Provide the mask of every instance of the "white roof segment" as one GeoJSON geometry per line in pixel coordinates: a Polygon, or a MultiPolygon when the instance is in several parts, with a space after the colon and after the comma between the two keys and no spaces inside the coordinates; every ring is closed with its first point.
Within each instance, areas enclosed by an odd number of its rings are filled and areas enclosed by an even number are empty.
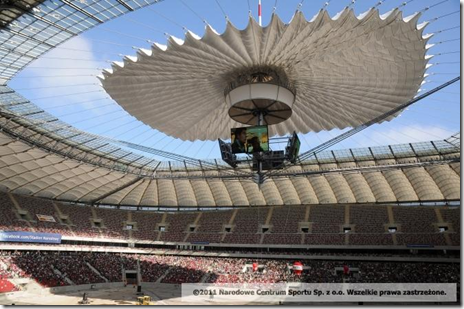
{"type": "MultiPolygon", "coordinates": [[[[388,165],[392,167],[398,164],[424,162],[442,157],[446,160],[455,159],[453,163],[447,163],[406,168],[397,167],[376,171],[336,173],[295,177],[290,176],[268,179],[260,188],[250,179],[229,179],[211,178],[218,175],[218,170],[190,170],[187,174],[185,170],[162,170],[155,174],[161,178],[141,177],[135,174],[122,172],[63,157],[53,152],[46,151],[0,132],[0,191],[71,202],[94,203],[129,206],[217,207],[267,205],[298,205],[303,204],[399,202],[403,201],[460,200],[460,159],[459,145],[453,146],[455,140],[459,141],[459,135],[451,137],[448,142],[440,141],[413,144],[397,145],[367,149],[342,150],[339,154],[358,153],[365,159],[335,162],[335,156],[332,160],[318,163],[314,160],[308,164],[291,166],[289,171],[296,173],[304,171],[318,171],[388,165]],[[366,152],[379,153],[379,157],[366,157],[366,152]],[[385,149],[391,150],[391,159],[385,159],[385,149]],[[435,146],[442,151],[439,156],[435,146]],[[186,176],[195,176],[200,177],[190,179],[186,176]],[[160,176],[171,176],[164,179],[160,176]],[[424,151],[419,156],[418,151],[424,151]]],[[[322,152],[318,160],[324,161],[322,152]]]]}
{"type": "Polygon", "coordinates": [[[271,66],[283,69],[296,89],[296,96],[292,117],[285,122],[270,127],[270,134],[284,135],[296,131],[300,133],[358,126],[412,99],[415,95],[424,77],[427,61],[425,57],[427,40],[422,35],[423,28],[419,30],[417,24],[420,14],[410,16],[406,22],[400,10],[396,9],[379,17],[378,10],[370,10],[357,18],[352,10],[343,10],[336,20],[330,18],[327,11],[321,11],[312,22],[307,21],[301,12],[296,13],[289,24],[284,24],[275,14],[267,27],[261,27],[251,17],[247,28],[241,31],[228,22],[225,32],[219,35],[208,26],[202,39],[187,31],[184,41],[170,37],[167,48],[153,43],[151,53],[137,52],[137,62],[125,60],[124,66],[113,65],[113,70],[103,70],[102,85],[109,95],[131,114],[146,124],[171,136],[185,140],[211,140],[230,137],[230,128],[242,125],[230,119],[224,97],[224,90],[229,82],[230,73],[256,66],[271,66]]]}

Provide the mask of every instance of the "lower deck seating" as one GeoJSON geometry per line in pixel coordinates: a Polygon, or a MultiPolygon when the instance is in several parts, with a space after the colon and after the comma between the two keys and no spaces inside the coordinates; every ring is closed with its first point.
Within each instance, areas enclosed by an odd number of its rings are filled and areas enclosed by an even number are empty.
{"type": "MultiPolygon", "coordinates": [[[[163,255],[112,254],[89,252],[46,252],[3,251],[1,256],[7,268],[7,276],[11,278],[31,278],[43,284],[50,286],[70,285],[69,278],[76,284],[103,282],[90,268],[82,261],[100,261],[92,265],[97,271],[107,277],[109,282],[122,282],[122,269],[133,270],[139,259],[143,282],[159,282],[171,284],[194,283],[204,282],[211,283],[276,283],[280,282],[339,283],[346,281],[356,283],[393,283],[402,282],[425,283],[460,283],[460,263],[452,261],[446,262],[410,262],[406,260],[398,262],[381,261],[301,259],[301,263],[305,266],[302,276],[295,276],[289,267],[293,264],[291,260],[271,258],[233,258],[163,255]],[[335,270],[345,265],[354,268],[358,268],[359,272],[357,276],[344,276],[335,270]],[[255,272],[250,267],[252,263],[258,263],[260,270],[255,272]],[[121,276],[116,275],[115,270],[120,266],[121,276]],[[59,276],[54,270],[59,268],[62,272],[59,276]],[[70,263],[71,258],[75,265],[62,266],[70,263]]],[[[9,284],[7,279],[0,279],[0,292],[10,291],[15,288],[9,284]]]]}
{"type": "Polygon", "coordinates": [[[6,279],[0,279],[0,293],[5,293],[17,291],[20,289],[8,280],[6,279]]]}

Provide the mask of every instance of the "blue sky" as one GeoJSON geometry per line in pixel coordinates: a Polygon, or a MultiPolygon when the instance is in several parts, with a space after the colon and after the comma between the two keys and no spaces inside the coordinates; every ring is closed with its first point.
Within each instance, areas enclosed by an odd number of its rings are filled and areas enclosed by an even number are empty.
{"type": "MultiPolygon", "coordinates": [[[[109,68],[111,61],[120,61],[123,55],[135,55],[134,47],[150,48],[150,42],[166,43],[165,32],[180,38],[184,37],[183,26],[201,36],[204,32],[203,18],[221,34],[226,26],[223,10],[235,26],[242,30],[247,26],[249,3],[253,16],[257,18],[257,0],[166,0],[99,26],[71,40],[34,62],[14,78],[9,85],[30,100],[59,118],[83,130],[197,158],[210,159],[220,157],[217,142],[185,142],[167,136],[145,125],[129,115],[110,98],[99,85],[97,76],[103,68],[109,68]]],[[[412,106],[393,121],[375,125],[337,145],[331,149],[371,146],[442,139],[460,131],[460,83],[455,84],[412,106]]],[[[423,91],[430,90],[460,74],[460,14],[455,12],[460,10],[459,0],[415,0],[411,1],[386,0],[378,7],[381,14],[408,2],[402,9],[405,17],[430,6],[421,16],[420,23],[451,13],[455,13],[438,19],[426,27],[424,33],[436,33],[428,42],[433,43],[444,42],[429,49],[428,54],[436,56],[429,61],[435,64],[429,69],[423,91]]],[[[263,26],[269,22],[273,8],[277,2],[276,12],[285,23],[290,21],[299,3],[303,3],[301,9],[308,20],[314,16],[326,1],[312,0],[263,0],[263,26]]],[[[338,129],[333,131],[299,135],[302,142],[301,151],[307,150],[341,133],[338,129]]],[[[331,17],[350,4],[352,0],[331,0],[327,8],[331,17]]],[[[379,0],[358,0],[352,6],[357,15],[378,4],[379,0]]]]}

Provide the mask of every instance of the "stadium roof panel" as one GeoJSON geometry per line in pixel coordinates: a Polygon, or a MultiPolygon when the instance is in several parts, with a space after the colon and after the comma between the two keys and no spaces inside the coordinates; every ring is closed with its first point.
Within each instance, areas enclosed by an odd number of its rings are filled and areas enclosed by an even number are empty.
{"type": "Polygon", "coordinates": [[[5,84],[16,74],[31,62],[46,52],[56,47],[67,40],[97,25],[136,9],[159,2],[159,0],[130,1],[86,0],[64,0],[60,1],[46,0],[1,0],[0,5],[0,41],[4,42],[0,48],[0,85],[5,84]]]}
{"type": "Polygon", "coordinates": [[[333,20],[324,9],[311,22],[307,21],[301,12],[297,12],[289,24],[285,24],[274,14],[268,26],[262,27],[250,16],[248,27],[241,31],[229,22],[223,34],[217,34],[207,25],[204,37],[200,38],[188,32],[184,41],[171,36],[166,49],[153,44],[150,51],[139,51],[136,57],[125,57],[123,63],[115,62],[110,70],[104,70],[101,77],[103,86],[110,96],[131,114],[146,124],[168,135],[185,140],[210,140],[230,138],[230,128],[242,125],[230,119],[225,92],[240,74],[266,68],[283,72],[296,95],[292,117],[286,121],[270,127],[270,134],[282,136],[296,131],[300,133],[358,126],[410,100],[416,95],[425,73],[427,62],[425,58],[427,38],[422,37],[422,29],[417,24],[420,13],[404,19],[400,10],[395,9],[381,16],[377,10],[371,9],[361,16],[356,17],[351,9],[345,9],[333,20]]]}
{"type": "MultiPolygon", "coordinates": [[[[125,147],[123,142],[81,131],[61,121],[33,104],[10,88],[5,86],[0,86],[0,111],[4,119],[11,119],[3,125],[5,131],[10,129],[10,133],[40,148],[56,152],[79,161],[85,160],[94,164],[98,163],[110,168],[116,168],[124,172],[147,176],[151,176],[155,170],[176,171],[189,171],[214,169],[229,170],[228,165],[221,160],[202,160],[205,164],[199,168],[200,164],[193,164],[181,161],[161,162],[148,156],[150,148],[145,151],[134,152],[132,148],[125,147]]],[[[365,161],[392,158],[396,158],[454,153],[459,149],[459,145],[450,141],[459,141],[458,134],[445,141],[440,141],[365,148],[358,148],[320,152],[316,156],[304,161],[303,164],[312,164],[365,161]]]]}
{"type": "MultiPolygon", "coordinates": [[[[71,147],[56,147],[54,151],[47,151],[38,145],[40,137],[35,138],[36,144],[27,144],[24,139],[16,139],[4,131],[0,133],[0,190],[70,202],[119,205],[163,207],[221,207],[240,206],[342,203],[405,202],[459,200],[460,184],[459,178],[460,150],[446,142],[431,142],[418,145],[410,144],[410,148],[397,145],[381,148],[351,149],[321,153],[318,157],[291,168],[288,174],[268,179],[260,188],[249,179],[241,178],[237,171],[228,170],[236,174],[236,178],[217,179],[223,174],[213,170],[195,170],[178,162],[162,162],[156,171],[152,170],[150,175],[144,175],[117,162],[80,151],[71,147]],[[403,181],[409,179],[411,186],[399,189],[394,178],[400,172],[403,181]],[[439,150],[440,155],[430,156],[429,151],[416,155],[412,149],[439,150]],[[365,195],[347,194],[347,188],[352,188],[354,193],[367,191],[372,198],[366,200],[365,195]],[[433,191],[415,190],[422,186],[424,180],[433,191]],[[310,199],[305,192],[313,187],[317,195],[310,199]],[[395,155],[391,153],[387,156],[394,158],[385,160],[388,149],[398,150],[395,155]],[[369,154],[373,157],[354,157],[350,154],[369,154]],[[349,177],[354,174],[363,175],[360,182],[360,177],[349,177]],[[342,161],[350,156],[352,161],[342,161]],[[381,153],[381,157],[374,157],[376,153],[381,153]],[[347,201],[345,196],[351,196],[347,201]]],[[[57,142],[41,138],[44,143],[53,144],[57,142]]],[[[5,126],[5,118],[0,118],[0,125],[5,126]]]]}
{"type": "Polygon", "coordinates": [[[38,9],[33,10],[38,5],[45,1],[43,0],[2,0],[0,3],[0,29],[4,28],[9,24],[16,20],[16,19],[24,14],[32,14],[31,10],[38,11],[38,9]]]}

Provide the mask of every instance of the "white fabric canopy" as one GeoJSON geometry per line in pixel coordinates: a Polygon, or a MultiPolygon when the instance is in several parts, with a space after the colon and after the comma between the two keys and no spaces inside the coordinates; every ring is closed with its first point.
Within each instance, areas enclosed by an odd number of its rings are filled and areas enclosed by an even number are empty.
{"type": "Polygon", "coordinates": [[[297,91],[291,119],[270,127],[270,134],[284,135],[292,132],[303,133],[358,126],[412,99],[417,93],[427,67],[426,52],[427,37],[422,36],[423,25],[417,26],[419,14],[404,18],[398,8],[384,15],[372,9],[357,17],[351,9],[346,9],[332,19],[326,11],[320,11],[311,21],[307,21],[301,12],[296,13],[291,22],[285,24],[274,14],[268,27],[260,27],[252,17],[246,29],[240,31],[229,22],[224,33],[220,35],[208,26],[202,38],[188,31],[184,41],[173,37],[168,40],[168,46],[154,44],[150,50],[139,50],[136,57],[125,57],[124,62],[114,63],[112,70],[104,70],[101,78],[103,87],[114,100],[135,117],[155,129],[182,140],[211,140],[230,137],[230,128],[243,126],[229,119],[227,105],[224,98],[224,90],[229,82],[231,73],[255,66],[271,66],[283,69],[297,91]]]}

